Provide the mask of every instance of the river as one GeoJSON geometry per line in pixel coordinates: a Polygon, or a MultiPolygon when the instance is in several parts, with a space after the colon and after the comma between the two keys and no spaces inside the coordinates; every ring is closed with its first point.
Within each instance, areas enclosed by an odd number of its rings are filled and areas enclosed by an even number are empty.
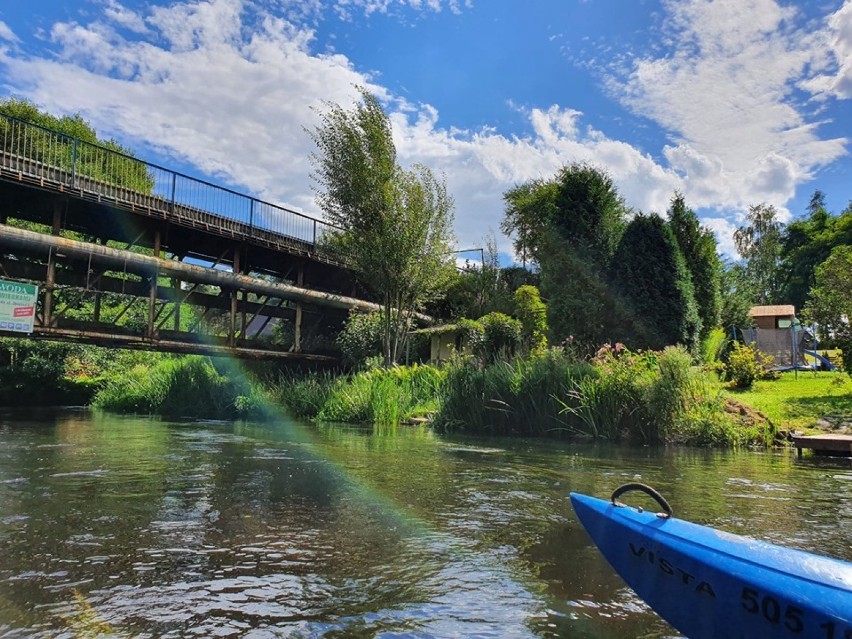
{"type": "Polygon", "coordinates": [[[169,422],[68,410],[55,412],[0,412],[0,635],[7,637],[384,637],[500,637],[661,638],[679,635],[633,595],[600,557],[571,511],[567,495],[572,490],[604,497],[625,481],[642,480],[666,494],[678,516],[727,530],[852,561],[852,467],[848,460],[795,459],[795,453],[648,448],[532,440],[480,439],[439,436],[422,426],[383,430],[302,424],[283,417],[276,423],[169,422]]]}

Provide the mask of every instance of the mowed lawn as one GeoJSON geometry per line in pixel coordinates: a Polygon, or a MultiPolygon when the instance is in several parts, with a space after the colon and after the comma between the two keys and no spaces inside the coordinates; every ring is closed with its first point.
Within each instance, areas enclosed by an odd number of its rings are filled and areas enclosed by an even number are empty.
{"type": "Polygon", "coordinates": [[[784,372],[778,380],[756,382],[750,391],[726,391],[735,399],[762,412],[780,429],[804,429],[816,427],[817,420],[827,416],[848,418],[846,421],[852,421],[852,379],[845,373],[813,372],[799,371],[797,376],[794,372],[784,372]]]}

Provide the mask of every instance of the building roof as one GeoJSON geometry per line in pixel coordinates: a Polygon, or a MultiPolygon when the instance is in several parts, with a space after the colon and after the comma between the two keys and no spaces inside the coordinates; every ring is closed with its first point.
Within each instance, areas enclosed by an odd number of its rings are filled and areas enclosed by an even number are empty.
{"type": "Polygon", "coordinates": [[[409,334],[424,334],[426,335],[443,334],[454,332],[460,330],[456,324],[444,324],[410,331],[409,334]]]}
{"type": "Polygon", "coordinates": [[[789,316],[795,316],[795,307],[792,305],[768,305],[766,306],[755,306],[750,309],[748,315],[751,317],[766,317],[789,316]]]}

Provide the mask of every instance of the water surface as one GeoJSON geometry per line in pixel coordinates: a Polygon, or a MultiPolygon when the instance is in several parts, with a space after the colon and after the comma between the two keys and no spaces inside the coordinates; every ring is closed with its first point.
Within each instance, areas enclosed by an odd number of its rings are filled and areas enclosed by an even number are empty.
{"type": "Polygon", "coordinates": [[[570,509],[566,494],[573,490],[604,497],[624,481],[642,480],[667,495],[678,516],[727,530],[852,561],[852,467],[848,460],[797,460],[791,452],[716,451],[636,448],[529,440],[447,438],[420,427],[383,430],[307,425],[285,419],[271,424],[179,423],[67,411],[41,414],[3,413],[0,421],[0,635],[12,637],[92,637],[104,632],[127,637],[517,637],[658,638],[679,636],[628,590],[596,551],[570,509]]]}

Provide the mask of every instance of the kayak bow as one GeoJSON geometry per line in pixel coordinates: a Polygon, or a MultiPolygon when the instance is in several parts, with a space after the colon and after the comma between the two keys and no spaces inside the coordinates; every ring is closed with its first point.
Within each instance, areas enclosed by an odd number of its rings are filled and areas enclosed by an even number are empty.
{"type": "Polygon", "coordinates": [[[641,484],[628,484],[616,490],[611,502],[571,492],[570,499],[576,514],[598,548],[615,570],[649,606],[690,639],[784,638],[811,639],[852,639],[852,564],[845,562],[728,533],[674,518],[668,504],[652,489],[641,484]],[[616,501],[618,496],[630,490],[640,490],[654,497],[667,513],[659,514],[628,507],[616,501]]]}

